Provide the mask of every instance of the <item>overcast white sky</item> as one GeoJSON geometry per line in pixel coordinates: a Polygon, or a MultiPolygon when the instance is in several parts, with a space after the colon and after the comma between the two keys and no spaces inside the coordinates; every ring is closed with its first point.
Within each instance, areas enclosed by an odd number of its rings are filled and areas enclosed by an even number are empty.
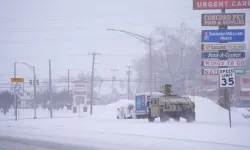
{"type": "MultiPolygon", "coordinates": [[[[99,52],[103,54],[102,56],[97,56],[96,61],[97,74],[107,77],[112,75],[111,69],[119,69],[118,76],[125,77],[125,65],[131,63],[131,60],[144,54],[149,49],[145,44],[124,34],[108,31],[105,28],[113,28],[122,29],[148,36],[152,34],[157,26],[179,27],[179,24],[183,21],[187,24],[200,31],[200,14],[205,11],[192,10],[192,0],[157,0],[128,0],[124,1],[116,0],[42,0],[0,0],[0,48],[1,52],[0,59],[0,73],[1,81],[5,80],[8,81],[13,71],[13,61],[26,62],[36,67],[38,79],[48,78],[48,63],[49,57],[52,61],[52,78],[58,78],[63,76],[67,76],[67,69],[84,69],[86,73],[91,71],[92,56],[87,56],[88,52],[99,52]],[[111,55],[120,55],[118,56],[109,56],[111,55]]],[[[32,77],[32,72],[26,67],[22,65],[18,65],[17,70],[18,77],[32,77]]],[[[209,10],[210,13],[219,12],[219,10],[209,10]]],[[[234,12],[241,12],[247,10],[234,10],[234,12]]],[[[72,71],[73,75],[79,71],[72,71]]]]}

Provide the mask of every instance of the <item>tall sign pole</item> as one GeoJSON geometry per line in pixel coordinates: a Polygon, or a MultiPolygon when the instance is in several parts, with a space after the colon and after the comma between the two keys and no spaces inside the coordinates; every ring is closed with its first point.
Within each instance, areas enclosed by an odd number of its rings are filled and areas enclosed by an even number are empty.
{"type": "Polygon", "coordinates": [[[250,8],[250,4],[246,1],[240,0],[229,0],[225,1],[219,0],[193,0],[193,10],[205,10],[220,9],[221,13],[202,14],[201,19],[202,17],[201,26],[219,26],[219,30],[202,30],[202,43],[217,43],[215,44],[202,44],[202,50],[207,52],[202,52],[202,59],[218,59],[218,61],[210,60],[209,61],[205,60],[202,61],[202,67],[219,67],[215,69],[210,68],[202,69],[202,74],[207,76],[208,75],[219,75],[219,104],[223,107],[229,111],[229,125],[231,129],[231,125],[232,127],[231,120],[230,101],[228,88],[233,88],[235,85],[235,75],[236,69],[233,67],[239,67],[245,65],[244,60],[239,60],[245,57],[245,52],[237,52],[240,50],[246,50],[246,45],[242,43],[233,44],[229,42],[245,42],[245,29],[234,29],[228,30],[228,26],[245,26],[246,13],[226,13],[226,9],[241,9],[250,8]],[[235,61],[231,61],[230,59],[240,59],[235,61]],[[228,50],[233,51],[238,51],[236,52],[228,52],[228,50]],[[232,67],[234,68],[228,68],[228,66],[232,67]]]}
{"type": "MultiPolygon", "coordinates": [[[[221,69],[220,69],[219,74],[220,74],[219,81],[220,85],[219,88],[224,88],[221,90],[225,91],[222,93],[224,93],[223,95],[224,101],[227,107],[225,108],[228,108],[229,116],[229,127],[231,128],[232,125],[231,120],[231,114],[230,105],[230,101],[228,91],[228,87],[224,87],[220,84],[224,84],[222,82],[226,81],[227,82],[225,79],[224,81],[221,75],[221,71],[225,71],[221,69]]],[[[219,30],[226,30],[229,28],[226,26],[219,26],[219,30]]],[[[225,9],[221,9],[221,14],[225,14],[226,12],[226,10],[225,9]]],[[[219,53],[223,52],[227,52],[227,50],[219,50],[219,53]]],[[[225,68],[229,68],[226,66],[220,66],[220,68],[225,68]]],[[[235,84],[235,74],[233,80],[234,84],[235,84]]],[[[219,91],[219,96],[221,96],[220,93],[219,91]]],[[[222,43],[224,42],[219,42],[222,43]]]]}

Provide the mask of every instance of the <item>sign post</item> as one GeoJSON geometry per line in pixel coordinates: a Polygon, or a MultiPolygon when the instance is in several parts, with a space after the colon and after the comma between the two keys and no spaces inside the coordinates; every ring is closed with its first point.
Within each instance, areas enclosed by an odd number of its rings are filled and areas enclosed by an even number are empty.
{"type": "Polygon", "coordinates": [[[224,88],[225,92],[224,99],[225,102],[228,102],[229,119],[229,124],[231,129],[232,124],[231,123],[231,115],[230,104],[227,88],[231,87],[235,87],[235,69],[233,68],[221,68],[219,69],[220,79],[220,88],[224,88]]]}
{"type": "Polygon", "coordinates": [[[11,78],[11,90],[15,97],[15,119],[17,122],[17,107],[18,109],[17,104],[18,106],[17,98],[16,98],[18,94],[22,92],[23,91],[23,87],[22,87],[24,82],[24,78],[11,78]]]}

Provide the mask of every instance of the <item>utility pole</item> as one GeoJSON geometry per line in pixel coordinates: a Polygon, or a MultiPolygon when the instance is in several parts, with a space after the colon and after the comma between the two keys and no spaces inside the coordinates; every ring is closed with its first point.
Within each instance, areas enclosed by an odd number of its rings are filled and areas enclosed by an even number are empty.
{"type": "Polygon", "coordinates": [[[186,29],[184,24],[182,22],[181,27],[181,36],[183,36],[182,34],[183,34],[184,31],[184,39],[185,40],[181,40],[181,70],[183,67],[184,56],[183,52],[185,48],[186,38],[186,29]]]}
{"type": "Polygon", "coordinates": [[[142,70],[144,69],[138,68],[139,72],[139,88],[138,92],[141,92],[141,88],[142,78],[142,70]]]}
{"type": "Polygon", "coordinates": [[[49,94],[50,108],[50,118],[53,118],[53,108],[52,105],[53,107],[52,98],[52,81],[51,77],[52,79],[51,75],[52,77],[51,72],[51,61],[49,58],[49,90],[50,90],[49,94]]]}
{"type": "Polygon", "coordinates": [[[150,74],[149,72],[150,76],[150,85],[149,83],[150,87],[150,101],[152,98],[152,42],[151,38],[149,38],[149,42],[150,56],[149,55],[150,59],[149,58],[150,62],[149,60],[150,66],[150,74]]]}
{"type": "Polygon", "coordinates": [[[156,83],[157,75],[160,73],[153,73],[155,81],[155,92],[157,92],[157,81],[156,83]]]}
{"type": "Polygon", "coordinates": [[[90,53],[88,54],[93,56],[92,65],[92,69],[91,84],[91,89],[90,102],[91,106],[90,107],[90,115],[92,115],[93,109],[93,90],[94,86],[93,88],[94,77],[94,73],[95,61],[95,57],[96,55],[100,55],[102,54],[98,54],[94,52],[95,53],[90,53]]]}
{"type": "Polygon", "coordinates": [[[36,106],[37,108],[36,103],[36,77],[35,68],[33,65],[33,73],[34,79],[33,83],[34,89],[34,119],[38,118],[37,117],[36,112],[36,106]]]}
{"type": "Polygon", "coordinates": [[[113,95],[114,84],[115,76],[115,72],[119,71],[116,69],[111,69],[112,73],[113,71],[112,80],[112,93],[113,95]]]}
{"type": "MultiPolygon", "coordinates": [[[[15,108],[15,112],[14,110],[15,114],[15,121],[17,121],[17,98],[15,90],[14,92],[14,96],[15,108]]],[[[14,78],[16,78],[16,62],[14,62],[14,78]]]]}
{"type": "Polygon", "coordinates": [[[130,80],[131,70],[131,66],[129,65],[125,67],[129,68],[128,69],[127,73],[128,77],[128,85],[127,90],[128,94],[127,92],[128,96],[128,99],[130,99],[130,80]]]}
{"type": "Polygon", "coordinates": [[[70,80],[69,82],[70,78],[70,69],[68,69],[68,94],[70,94],[69,91],[69,84],[70,80]]]}

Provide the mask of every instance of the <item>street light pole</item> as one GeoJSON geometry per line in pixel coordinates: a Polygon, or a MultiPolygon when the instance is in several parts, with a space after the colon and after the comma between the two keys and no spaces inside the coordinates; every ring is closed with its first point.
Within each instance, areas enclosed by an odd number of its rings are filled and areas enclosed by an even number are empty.
{"type": "MultiPolygon", "coordinates": [[[[28,64],[24,62],[14,62],[14,75],[16,78],[16,63],[20,63],[29,67],[33,72],[33,79],[34,81],[33,80],[34,94],[34,119],[36,119],[37,118],[36,113],[36,78],[35,67],[28,64]]],[[[17,101],[16,103],[16,111],[17,111],[17,101]]],[[[16,116],[17,116],[17,112],[16,112],[16,116]]],[[[15,99],[17,99],[16,97],[15,99]]]]}
{"type": "MultiPolygon", "coordinates": [[[[15,112],[15,121],[17,121],[17,99],[15,91],[14,92],[14,97],[15,109],[14,114],[15,112]]],[[[14,78],[16,78],[16,63],[18,62],[14,62],[14,78]]]]}
{"type": "Polygon", "coordinates": [[[149,78],[150,82],[149,80],[150,92],[150,98],[152,98],[152,39],[147,37],[142,36],[128,31],[118,29],[114,29],[110,28],[109,29],[105,29],[111,31],[120,32],[124,33],[141,41],[149,45],[149,58],[150,56],[149,61],[150,64],[149,69],[149,76],[150,80],[149,78]]]}

